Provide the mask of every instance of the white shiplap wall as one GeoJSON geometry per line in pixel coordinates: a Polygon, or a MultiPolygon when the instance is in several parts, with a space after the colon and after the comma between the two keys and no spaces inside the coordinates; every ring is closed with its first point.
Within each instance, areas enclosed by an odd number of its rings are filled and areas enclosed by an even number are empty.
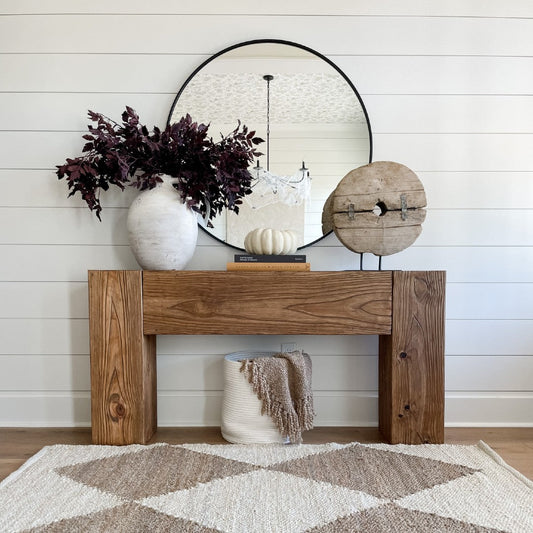
{"type": "MultiPolygon", "coordinates": [[[[444,269],[448,272],[446,355],[447,425],[533,425],[533,38],[533,4],[527,0],[456,0],[444,3],[407,0],[293,1],[271,0],[268,4],[251,6],[250,2],[142,1],[0,0],[0,426],[69,426],[90,424],[87,300],[87,269],[138,268],[127,246],[124,222],[131,193],[107,196],[101,225],[78,200],[66,199],[65,184],[57,181],[52,168],[80,151],[88,107],[117,118],[126,103],[136,109],[145,123],[163,125],[175,94],[190,72],[210,55],[234,43],[257,38],[280,38],[302,43],[330,57],[354,82],[367,106],[374,133],[374,160],[396,160],[415,170],[427,189],[429,208],[423,234],[412,248],[384,260],[385,269],[444,269]]],[[[317,425],[375,425],[377,421],[377,337],[205,337],[159,337],[159,420],[161,425],[209,425],[219,423],[222,355],[238,349],[278,349],[281,342],[296,342],[313,355],[317,425]]],[[[306,252],[315,270],[337,270],[357,267],[358,259],[331,236],[306,252]]],[[[233,252],[202,234],[190,269],[222,269],[233,252]]],[[[369,257],[365,265],[375,267],[375,261],[369,257]]]]}

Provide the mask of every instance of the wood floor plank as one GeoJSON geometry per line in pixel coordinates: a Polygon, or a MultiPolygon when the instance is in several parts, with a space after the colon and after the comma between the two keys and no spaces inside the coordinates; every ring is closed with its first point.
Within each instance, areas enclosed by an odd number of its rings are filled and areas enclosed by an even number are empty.
{"type": "MultiPolygon", "coordinates": [[[[0,428],[0,481],[17,469],[44,446],[56,444],[91,444],[91,428],[0,428]]],[[[449,444],[475,444],[481,440],[487,444],[511,466],[533,481],[533,428],[445,428],[445,442],[449,444]]],[[[332,442],[345,443],[355,441],[363,443],[374,443],[383,441],[377,428],[329,427],[320,427],[304,433],[304,443],[313,444],[332,442]]],[[[214,444],[225,443],[218,427],[194,427],[192,428],[160,428],[149,443],[166,442],[173,444],[204,442],[214,444]]]]}

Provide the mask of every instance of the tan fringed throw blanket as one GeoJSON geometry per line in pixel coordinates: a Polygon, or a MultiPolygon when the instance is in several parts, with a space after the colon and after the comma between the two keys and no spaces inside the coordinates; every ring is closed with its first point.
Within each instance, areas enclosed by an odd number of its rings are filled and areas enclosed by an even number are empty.
{"type": "Polygon", "coordinates": [[[276,354],[271,357],[260,357],[252,359],[247,359],[242,362],[241,369],[251,384],[254,391],[262,403],[262,414],[266,414],[271,417],[283,437],[288,437],[291,443],[302,443],[302,431],[312,429],[314,414],[312,388],[312,365],[309,355],[300,350],[276,354]]]}

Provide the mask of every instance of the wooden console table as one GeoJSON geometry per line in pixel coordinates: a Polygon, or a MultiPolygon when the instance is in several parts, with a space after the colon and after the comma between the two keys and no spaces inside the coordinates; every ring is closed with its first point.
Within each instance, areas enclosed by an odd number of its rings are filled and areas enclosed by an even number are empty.
{"type": "Polygon", "coordinates": [[[213,271],[89,271],[92,437],[94,444],[117,444],[146,443],[157,429],[156,382],[156,335],[161,334],[247,334],[285,335],[308,334],[379,334],[379,425],[384,438],[391,443],[442,443],[444,439],[444,321],[445,271],[237,272],[213,271]]]}

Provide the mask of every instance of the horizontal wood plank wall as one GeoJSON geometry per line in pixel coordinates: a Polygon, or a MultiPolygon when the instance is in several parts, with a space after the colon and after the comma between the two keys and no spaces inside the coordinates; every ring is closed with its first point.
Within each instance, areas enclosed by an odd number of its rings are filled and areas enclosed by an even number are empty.
{"type": "MultiPolygon", "coordinates": [[[[87,271],[91,269],[138,269],[128,248],[124,222],[133,191],[105,196],[102,224],[76,199],[66,199],[66,185],[55,178],[53,166],[80,152],[88,108],[117,118],[127,103],[136,109],[145,123],[163,125],[177,90],[192,71],[211,54],[237,42],[264,37],[294,40],[327,55],[354,83],[366,104],[374,134],[374,160],[395,160],[413,168],[425,186],[429,208],[422,235],[410,249],[382,260],[385,269],[446,270],[446,424],[451,425],[533,425],[532,392],[533,354],[533,161],[530,154],[533,140],[533,3],[521,0],[454,0],[446,3],[390,0],[337,2],[334,7],[317,0],[286,2],[274,0],[262,6],[239,0],[223,6],[213,0],[203,2],[163,0],[152,5],[140,0],[73,2],[66,0],[3,0],[0,15],[0,265],[0,426],[86,425],[90,424],[87,271]]],[[[241,349],[278,350],[282,342],[295,342],[313,355],[315,369],[314,383],[319,424],[377,425],[377,336],[162,336],[158,343],[160,425],[199,425],[220,423],[222,355],[241,349]]],[[[331,235],[306,252],[314,270],[358,269],[358,259],[331,235]]],[[[189,270],[221,270],[234,253],[202,233],[189,270]]],[[[368,256],[364,266],[376,269],[376,259],[368,256]]]]}

